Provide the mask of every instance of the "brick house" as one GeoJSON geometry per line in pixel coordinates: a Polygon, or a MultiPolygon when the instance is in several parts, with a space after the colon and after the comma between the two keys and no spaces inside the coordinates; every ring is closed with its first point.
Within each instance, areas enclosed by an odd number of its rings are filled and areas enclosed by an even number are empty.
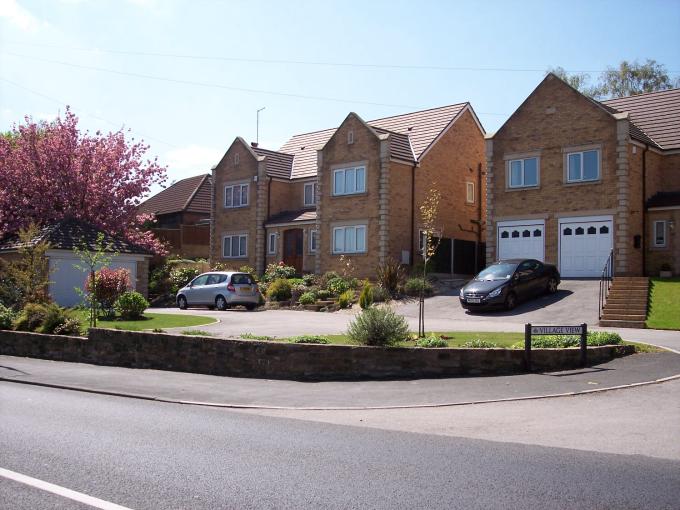
{"type": "Polygon", "coordinates": [[[341,255],[351,258],[359,277],[374,276],[376,266],[390,257],[407,264],[416,263],[419,246],[419,206],[430,189],[437,188],[442,194],[439,217],[443,241],[439,263],[448,272],[473,272],[469,257],[454,257],[453,246],[459,246],[462,254],[479,253],[483,244],[484,192],[484,132],[469,102],[364,122],[356,113],[350,113],[337,128],[295,135],[277,151],[262,149],[237,137],[213,171],[213,222],[211,236],[211,260],[251,266],[261,273],[267,263],[283,261],[303,272],[321,272],[340,269],[341,255]]]}
{"type": "Polygon", "coordinates": [[[556,264],[564,277],[599,277],[613,249],[615,272],[620,275],[641,275],[646,272],[656,274],[664,262],[671,264],[676,273],[680,271],[680,239],[676,228],[680,207],[680,89],[652,93],[598,102],[581,94],[554,75],[549,74],[494,135],[486,137],[487,178],[487,263],[500,258],[529,257],[556,264]]]}
{"type": "Polygon", "coordinates": [[[152,231],[162,240],[168,243],[170,253],[189,258],[209,258],[211,200],[212,178],[210,174],[204,174],[177,181],[139,205],[138,214],[151,214],[155,216],[156,222],[152,231]]]}

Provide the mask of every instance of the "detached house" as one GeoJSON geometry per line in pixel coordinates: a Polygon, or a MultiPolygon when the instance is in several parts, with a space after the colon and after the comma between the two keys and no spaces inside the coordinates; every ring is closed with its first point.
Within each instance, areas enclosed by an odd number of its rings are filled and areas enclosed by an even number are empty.
{"type": "Polygon", "coordinates": [[[680,89],[670,90],[599,102],[581,94],[554,75],[549,74],[496,133],[488,137],[486,146],[487,168],[487,262],[502,258],[528,257],[556,264],[564,277],[600,277],[611,253],[616,274],[632,276],[658,272],[661,264],[670,264],[677,274],[680,270],[680,237],[678,233],[680,214],[680,89]]]}
{"type": "Polygon", "coordinates": [[[484,189],[484,132],[470,104],[463,103],[365,122],[356,113],[350,113],[339,127],[294,136],[277,151],[264,149],[237,137],[213,171],[213,219],[211,237],[211,260],[236,264],[249,264],[261,273],[267,263],[283,261],[303,272],[322,272],[340,269],[342,255],[350,257],[359,277],[373,276],[378,264],[391,257],[407,265],[416,262],[419,251],[419,206],[432,188],[438,189],[442,196],[439,214],[442,243],[437,263],[444,272],[474,272],[474,253],[483,245],[484,189]]]}

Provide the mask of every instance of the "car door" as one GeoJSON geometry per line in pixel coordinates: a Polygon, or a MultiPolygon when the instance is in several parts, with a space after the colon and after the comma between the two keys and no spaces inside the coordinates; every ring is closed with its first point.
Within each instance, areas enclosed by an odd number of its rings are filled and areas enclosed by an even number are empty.
{"type": "Polygon", "coordinates": [[[516,271],[517,277],[517,282],[515,287],[515,291],[519,299],[524,300],[534,295],[537,290],[537,274],[535,262],[534,260],[527,260],[520,263],[516,271]]]}
{"type": "Polygon", "coordinates": [[[208,275],[200,275],[191,282],[190,287],[186,292],[185,295],[188,304],[194,305],[199,304],[205,304],[205,297],[204,297],[206,282],[207,284],[208,275]]]}

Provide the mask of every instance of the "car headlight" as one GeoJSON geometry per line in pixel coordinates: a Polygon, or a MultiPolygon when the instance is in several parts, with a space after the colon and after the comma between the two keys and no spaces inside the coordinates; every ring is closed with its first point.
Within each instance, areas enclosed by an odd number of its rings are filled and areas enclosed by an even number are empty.
{"type": "Polygon", "coordinates": [[[500,287],[490,292],[488,295],[489,298],[494,298],[500,295],[502,291],[502,287],[500,287]]]}
{"type": "Polygon", "coordinates": [[[462,299],[464,299],[464,288],[461,288],[459,293],[459,297],[462,299]]]}

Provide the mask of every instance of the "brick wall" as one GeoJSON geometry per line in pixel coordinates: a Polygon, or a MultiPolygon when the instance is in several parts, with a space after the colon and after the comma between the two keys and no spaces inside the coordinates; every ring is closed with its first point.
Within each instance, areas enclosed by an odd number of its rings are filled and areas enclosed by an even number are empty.
{"type": "MultiPolygon", "coordinates": [[[[524,350],[496,349],[447,349],[358,347],[354,346],[290,344],[283,343],[222,339],[100,329],[91,329],[88,338],[72,337],[9,331],[0,331],[0,354],[63,361],[146,369],[166,370],[226,376],[308,380],[326,380],[452,376],[459,375],[490,375],[522,372],[524,368],[524,350]]],[[[532,351],[532,363],[535,370],[564,370],[579,367],[579,348],[566,349],[536,349],[532,351]]],[[[605,346],[588,348],[589,363],[596,364],[608,361],[615,357],[633,353],[634,346],[605,346]]]]}

